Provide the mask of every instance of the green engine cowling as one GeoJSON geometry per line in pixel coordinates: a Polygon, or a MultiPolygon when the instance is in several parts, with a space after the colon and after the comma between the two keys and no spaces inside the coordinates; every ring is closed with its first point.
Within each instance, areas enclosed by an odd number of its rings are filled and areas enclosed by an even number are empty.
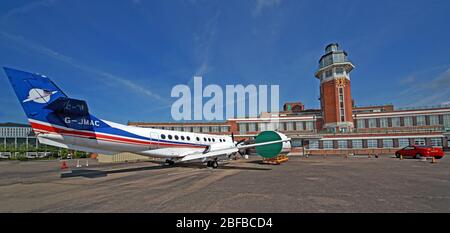
{"type": "MultiPolygon", "coordinates": [[[[280,154],[283,150],[288,149],[290,150],[290,143],[288,142],[282,143],[284,142],[279,142],[281,143],[276,143],[267,145],[257,146],[255,147],[256,151],[256,153],[265,158],[272,158],[280,154]]],[[[255,138],[255,143],[262,143],[287,139],[287,137],[283,134],[273,131],[265,131],[261,133],[255,138]]]]}

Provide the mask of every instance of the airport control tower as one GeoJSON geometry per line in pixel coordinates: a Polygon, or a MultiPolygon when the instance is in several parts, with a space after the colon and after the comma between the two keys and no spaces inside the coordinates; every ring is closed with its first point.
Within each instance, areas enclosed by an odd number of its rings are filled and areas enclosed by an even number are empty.
{"type": "Polygon", "coordinates": [[[353,129],[352,102],[350,80],[350,73],[355,66],[348,60],[346,52],[340,49],[338,44],[334,43],[326,46],[324,55],[320,59],[319,64],[319,68],[315,74],[316,78],[320,79],[320,97],[324,128],[331,132],[347,132],[353,129]]]}

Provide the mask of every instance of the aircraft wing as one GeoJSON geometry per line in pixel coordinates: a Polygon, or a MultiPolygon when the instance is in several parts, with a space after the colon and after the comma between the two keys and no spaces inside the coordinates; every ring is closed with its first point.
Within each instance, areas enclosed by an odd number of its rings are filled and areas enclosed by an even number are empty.
{"type": "Polygon", "coordinates": [[[202,159],[210,157],[217,157],[223,155],[227,155],[238,152],[241,149],[252,148],[252,147],[268,145],[277,143],[281,143],[292,140],[288,138],[288,139],[274,141],[244,145],[240,146],[240,145],[232,147],[226,148],[222,148],[210,151],[205,153],[203,152],[198,152],[190,154],[184,156],[180,161],[187,161],[199,159],[202,159]]]}
{"type": "Polygon", "coordinates": [[[226,155],[234,153],[238,151],[238,148],[236,147],[231,147],[229,148],[220,149],[216,150],[207,152],[208,153],[199,152],[191,154],[189,154],[183,157],[180,161],[188,161],[193,160],[206,158],[211,157],[215,157],[223,155],[226,155]]]}

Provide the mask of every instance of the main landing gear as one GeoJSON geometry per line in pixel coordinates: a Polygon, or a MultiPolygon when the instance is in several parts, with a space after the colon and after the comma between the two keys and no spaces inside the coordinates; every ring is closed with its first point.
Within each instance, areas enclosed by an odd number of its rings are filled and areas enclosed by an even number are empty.
{"type": "Polygon", "coordinates": [[[207,161],[207,167],[212,167],[210,168],[216,169],[218,167],[218,163],[217,160],[213,160],[211,161],[207,161]]]}
{"type": "Polygon", "coordinates": [[[170,166],[173,166],[175,163],[173,160],[167,159],[166,159],[165,163],[170,166]]]}

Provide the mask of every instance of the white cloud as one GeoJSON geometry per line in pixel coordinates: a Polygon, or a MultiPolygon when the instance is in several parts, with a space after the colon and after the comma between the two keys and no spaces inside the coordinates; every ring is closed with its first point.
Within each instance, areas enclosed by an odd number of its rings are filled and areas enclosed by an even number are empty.
{"type": "Polygon", "coordinates": [[[84,71],[104,78],[99,78],[99,80],[106,81],[113,81],[121,84],[129,90],[137,94],[145,95],[156,99],[160,101],[168,102],[168,100],[149,90],[133,82],[126,78],[103,71],[93,67],[89,66],[78,61],[73,58],[57,52],[51,49],[31,41],[27,40],[20,36],[14,35],[0,30],[0,35],[14,42],[20,46],[24,47],[28,50],[32,50],[39,53],[46,55],[54,59],[62,62],[84,71]]]}
{"type": "Polygon", "coordinates": [[[219,11],[206,22],[203,30],[199,33],[194,34],[195,48],[195,54],[197,61],[198,59],[199,65],[195,71],[195,75],[203,76],[212,69],[210,64],[211,48],[215,40],[217,32],[217,28],[218,20],[220,16],[221,12],[219,11]]]}
{"type": "Polygon", "coordinates": [[[5,13],[2,17],[1,20],[2,23],[6,23],[9,19],[15,16],[20,16],[29,12],[33,10],[41,7],[45,7],[50,6],[57,1],[55,0],[42,0],[40,1],[36,1],[28,3],[19,7],[14,8],[5,13]]]}
{"type": "Polygon", "coordinates": [[[253,9],[252,10],[252,15],[255,17],[259,15],[262,11],[268,8],[270,8],[275,7],[280,5],[282,0],[256,0],[256,3],[253,9]]]}
{"type": "Polygon", "coordinates": [[[401,81],[400,82],[402,85],[402,90],[398,92],[397,96],[394,98],[402,102],[407,103],[406,106],[408,107],[430,105],[448,104],[450,97],[450,68],[448,68],[444,72],[439,73],[435,78],[431,78],[421,77],[420,79],[415,76],[409,76],[401,81]]]}

